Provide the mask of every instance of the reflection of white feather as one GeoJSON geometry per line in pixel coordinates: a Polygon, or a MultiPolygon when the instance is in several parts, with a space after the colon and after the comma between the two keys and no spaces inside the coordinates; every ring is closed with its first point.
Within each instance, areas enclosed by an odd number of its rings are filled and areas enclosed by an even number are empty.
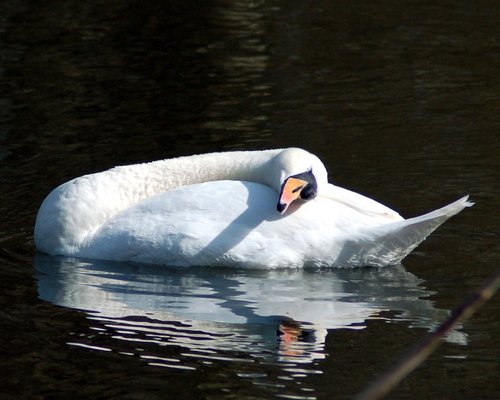
{"type": "MultiPolygon", "coordinates": [[[[212,349],[231,347],[235,350],[253,351],[251,343],[265,343],[272,347],[275,343],[277,330],[280,324],[294,321],[309,334],[316,358],[320,357],[315,346],[324,342],[326,329],[364,329],[366,319],[377,317],[381,310],[396,310],[395,320],[406,320],[412,326],[433,329],[449,315],[449,311],[436,309],[432,301],[424,299],[431,294],[421,287],[421,281],[400,265],[382,269],[346,269],[317,271],[297,270],[245,271],[239,270],[235,272],[199,268],[186,270],[172,269],[143,265],[131,265],[105,261],[86,262],[37,254],[35,267],[40,273],[38,277],[38,290],[41,298],[59,305],[88,311],[97,318],[128,330],[150,329],[154,337],[165,337],[165,330],[169,330],[170,340],[190,346],[207,346],[212,349]],[[198,336],[180,332],[181,324],[186,331],[212,335],[210,342],[197,340],[198,336]],[[126,317],[142,317],[153,321],[145,323],[130,321],[126,317]],[[170,331],[170,326],[177,326],[177,333],[170,331]]],[[[455,330],[447,340],[462,344],[466,343],[466,334],[455,330]]]]}
{"type": "Polygon", "coordinates": [[[39,211],[35,228],[35,242],[39,250],[52,254],[98,259],[122,260],[182,266],[195,265],[217,265],[265,268],[340,265],[371,265],[380,266],[398,263],[437,227],[450,217],[471,204],[466,197],[438,210],[420,217],[405,220],[394,211],[368,197],[328,184],[324,165],[313,155],[299,148],[256,152],[215,153],[123,167],[75,179],[57,188],[46,198],[39,211]],[[291,204],[284,216],[275,211],[280,187],[288,176],[311,170],[317,182],[318,197],[301,204],[297,201],[291,204]]]}

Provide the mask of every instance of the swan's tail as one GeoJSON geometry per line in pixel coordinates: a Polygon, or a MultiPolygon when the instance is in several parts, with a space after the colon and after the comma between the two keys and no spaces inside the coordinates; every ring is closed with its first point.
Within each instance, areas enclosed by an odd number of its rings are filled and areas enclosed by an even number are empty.
{"type": "Polygon", "coordinates": [[[465,196],[460,199],[444,207],[420,216],[379,226],[376,231],[371,230],[362,233],[358,239],[347,244],[351,251],[355,248],[354,255],[345,260],[338,260],[347,264],[381,266],[397,264],[434,231],[438,227],[448,219],[467,207],[471,207],[474,203],[467,200],[469,196],[465,196]]]}

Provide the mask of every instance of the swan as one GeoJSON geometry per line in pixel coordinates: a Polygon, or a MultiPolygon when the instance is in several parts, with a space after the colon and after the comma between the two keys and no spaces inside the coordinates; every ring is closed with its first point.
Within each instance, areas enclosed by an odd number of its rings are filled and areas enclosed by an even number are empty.
{"type": "Polygon", "coordinates": [[[296,148],[258,151],[239,151],[202,154],[118,167],[73,179],[54,189],[44,200],[37,215],[34,231],[35,245],[39,251],[52,255],[105,260],[128,261],[177,266],[228,266],[264,268],[319,266],[384,266],[399,263],[437,227],[464,208],[473,205],[466,196],[442,208],[414,218],[404,219],[395,211],[367,197],[329,183],[326,169],[319,158],[305,150],[296,148]]]}

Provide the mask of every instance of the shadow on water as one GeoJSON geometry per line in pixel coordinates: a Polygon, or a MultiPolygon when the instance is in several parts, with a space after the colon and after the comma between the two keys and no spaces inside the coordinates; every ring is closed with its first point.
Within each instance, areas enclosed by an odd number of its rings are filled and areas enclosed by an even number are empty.
{"type": "MultiPolygon", "coordinates": [[[[401,266],[377,269],[295,270],[250,271],[213,268],[175,268],[101,261],[86,261],[38,254],[35,259],[39,297],[54,304],[84,311],[87,316],[89,327],[95,334],[76,337],[69,345],[139,357],[150,365],[186,370],[196,370],[206,363],[232,362],[236,365],[250,363],[255,367],[254,374],[263,372],[258,366],[263,363],[275,363],[290,380],[324,372],[320,361],[328,357],[325,348],[325,340],[330,332],[341,329],[360,330],[365,328],[368,320],[380,319],[390,323],[406,322],[409,326],[432,330],[449,315],[449,311],[436,308],[431,300],[427,299],[432,293],[425,289],[421,280],[401,266]],[[166,355],[164,349],[173,345],[177,350],[166,355]],[[145,343],[149,346],[147,353],[140,349],[145,343]],[[102,337],[110,339],[103,344],[102,337]]],[[[467,335],[456,329],[447,338],[448,342],[463,345],[467,343],[467,335]]],[[[265,374],[257,380],[264,381],[265,374]]]]}

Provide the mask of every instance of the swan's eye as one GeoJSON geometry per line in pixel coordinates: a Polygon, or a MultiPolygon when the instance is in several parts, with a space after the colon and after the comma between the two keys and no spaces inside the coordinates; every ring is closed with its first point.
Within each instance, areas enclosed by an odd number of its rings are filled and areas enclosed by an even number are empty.
{"type": "Polygon", "coordinates": [[[317,195],[317,187],[316,183],[309,183],[301,190],[300,195],[301,199],[306,200],[310,200],[316,197],[317,195]]]}
{"type": "Polygon", "coordinates": [[[279,201],[277,205],[277,210],[283,214],[291,203],[295,200],[299,198],[303,200],[310,200],[317,196],[317,183],[312,171],[307,171],[307,172],[288,177],[281,186],[279,201]]]}

